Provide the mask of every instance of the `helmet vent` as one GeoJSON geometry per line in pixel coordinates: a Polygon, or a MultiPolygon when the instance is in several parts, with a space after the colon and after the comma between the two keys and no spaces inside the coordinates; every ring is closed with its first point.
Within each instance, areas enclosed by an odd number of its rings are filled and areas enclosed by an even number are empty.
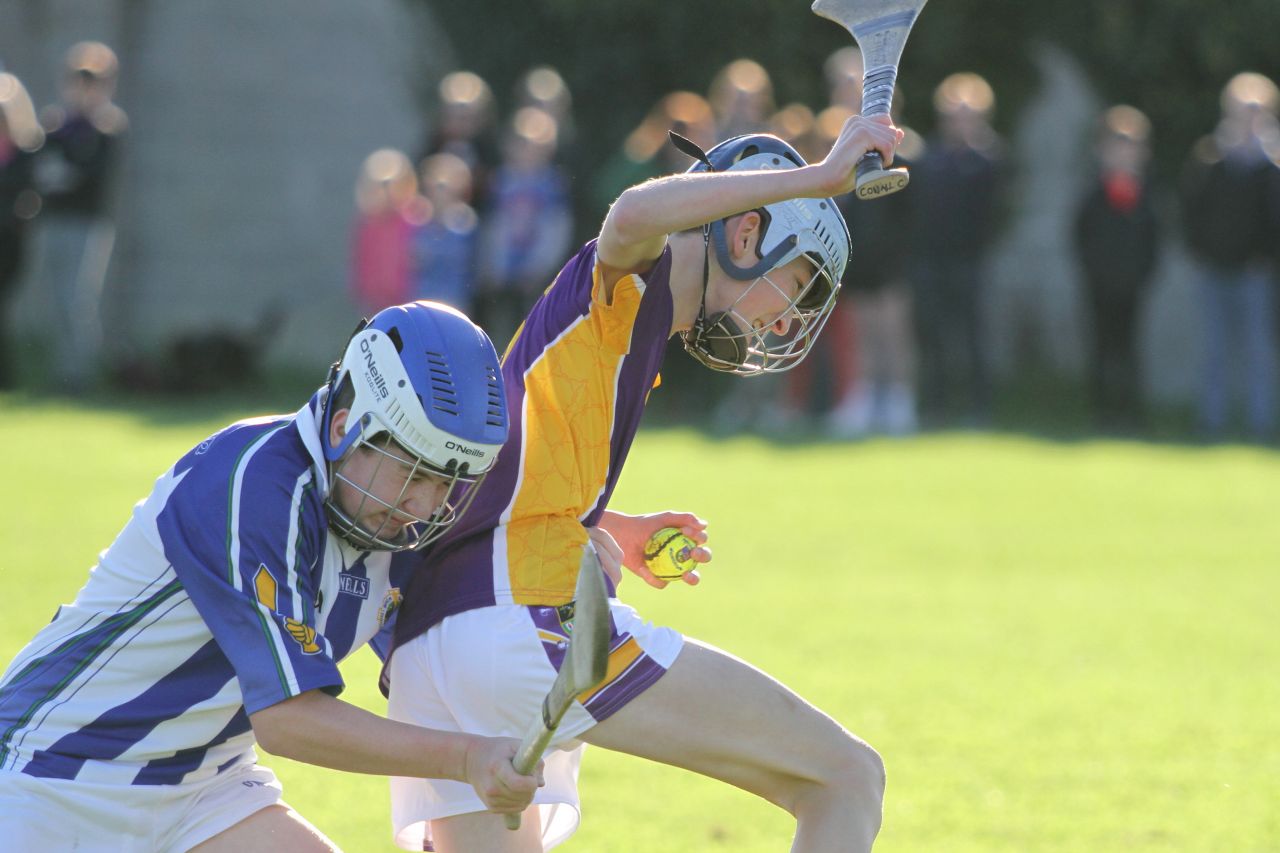
{"type": "Polygon", "coordinates": [[[812,226],[812,230],[826,248],[828,252],[828,257],[836,257],[838,253],[837,245],[833,236],[822,221],[815,221],[812,226]]]}
{"type": "Polygon", "coordinates": [[[403,352],[403,342],[398,328],[392,327],[387,332],[388,337],[392,342],[398,354],[403,352]]]}
{"type": "Polygon", "coordinates": [[[456,416],[459,412],[459,402],[456,388],[448,361],[442,353],[427,351],[427,359],[432,395],[432,409],[456,416]]]}
{"type": "Polygon", "coordinates": [[[487,398],[488,402],[486,418],[486,425],[501,427],[505,424],[503,397],[499,378],[496,371],[491,367],[486,367],[487,381],[487,398]]]}

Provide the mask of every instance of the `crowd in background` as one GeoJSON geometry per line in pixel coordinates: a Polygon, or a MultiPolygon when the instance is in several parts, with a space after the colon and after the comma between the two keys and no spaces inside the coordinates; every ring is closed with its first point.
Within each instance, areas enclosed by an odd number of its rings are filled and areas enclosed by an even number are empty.
{"type": "MultiPolygon", "coordinates": [[[[627,185],[687,168],[691,161],[667,140],[672,129],[704,148],[732,135],[768,131],[784,138],[810,160],[821,159],[847,118],[861,109],[862,63],[856,48],[844,48],[826,59],[827,103],[777,105],[768,71],[750,59],[735,60],[718,73],[705,94],[679,90],[661,97],[594,176],[568,175],[576,137],[570,90],[556,69],[536,66],[522,75],[504,115],[487,81],[467,70],[446,74],[417,150],[380,149],[368,155],[356,176],[350,276],[352,297],[363,313],[414,298],[440,299],[473,316],[502,349],[582,234],[573,217],[584,196],[601,214],[627,185]]],[[[993,385],[984,310],[988,252],[1007,215],[1012,166],[993,124],[997,94],[981,76],[963,71],[941,80],[932,94],[934,124],[927,137],[908,128],[897,157],[911,172],[910,190],[872,202],[839,199],[855,244],[838,305],[813,355],[790,374],[738,385],[718,400],[712,418],[721,429],[818,430],[834,438],[911,434],[924,427],[983,427],[992,423],[993,385]]],[[[1095,425],[1104,432],[1141,435],[1146,421],[1138,337],[1163,241],[1180,239],[1198,269],[1196,313],[1203,355],[1196,407],[1201,434],[1210,441],[1228,437],[1238,421],[1249,439],[1273,442],[1277,436],[1277,260],[1280,250],[1280,90],[1262,74],[1240,73],[1223,88],[1219,122],[1187,155],[1173,217],[1148,173],[1154,134],[1147,116],[1131,105],[1112,105],[1098,117],[1092,171],[1082,177],[1070,241],[1078,262],[1089,341],[1088,388],[1095,425]]],[[[113,100],[117,59],[107,46],[86,41],[67,53],[62,102],[36,111],[19,79],[0,72],[0,387],[12,383],[11,324],[7,315],[23,260],[34,261],[59,310],[57,385],[74,393],[91,385],[97,349],[97,303],[114,238],[107,200],[127,119],[113,100]],[[42,236],[38,253],[28,238],[34,220],[42,236]]]]}
{"type": "Polygon", "coordinates": [[[63,69],[61,101],[37,112],[22,82],[14,75],[0,70],[0,389],[12,385],[16,380],[13,326],[8,315],[23,264],[31,256],[30,223],[38,219],[40,233],[39,282],[51,290],[56,308],[51,337],[59,343],[54,349],[53,380],[69,393],[82,393],[94,383],[100,345],[99,302],[116,235],[110,212],[112,185],[118,166],[119,142],[127,127],[126,114],[113,102],[118,66],[114,51],[99,42],[79,42],[68,51],[63,69]]]}
{"type": "Polygon", "coordinates": [[[520,77],[512,115],[498,126],[493,92],[477,74],[461,70],[445,76],[439,86],[439,105],[431,129],[413,157],[394,149],[375,150],[363,163],[356,185],[357,214],[352,247],[352,289],[361,309],[368,312],[411,299],[431,299],[448,303],[476,319],[502,348],[566,259],[573,239],[573,205],[563,161],[573,141],[570,95],[562,76],[549,67],[537,67],[520,77]]]}

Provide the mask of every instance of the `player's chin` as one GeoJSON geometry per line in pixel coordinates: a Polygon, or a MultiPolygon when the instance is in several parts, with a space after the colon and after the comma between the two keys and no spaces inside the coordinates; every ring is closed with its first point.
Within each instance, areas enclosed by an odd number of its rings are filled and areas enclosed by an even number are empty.
{"type": "Polygon", "coordinates": [[[410,524],[385,517],[378,519],[373,519],[361,525],[365,531],[370,531],[372,535],[382,540],[400,545],[407,541],[410,524]]]}

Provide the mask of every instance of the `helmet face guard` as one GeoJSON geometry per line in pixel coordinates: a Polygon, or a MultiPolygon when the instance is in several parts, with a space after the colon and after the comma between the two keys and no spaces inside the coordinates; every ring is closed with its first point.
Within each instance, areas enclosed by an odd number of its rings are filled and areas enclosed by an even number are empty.
{"type": "Polygon", "coordinates": [[[693,327],[683,334],[683,345],[693,358],[711,369],[746,376],[782,372],[793,368],[806,357],[834,308],[838,289],[830,286],[823,268],[816,263],[811,278],[772,321],[765,324],[763,329],[754,329],[736,309],[757,288],[770,288],[786,299],[787,291],[766,273],[753,280],[728,309],[709,316],[702,310],[693,327]],[[779,320],[787,320],[787,332],[778,334],[772,330],[779,320]]]}
{"type": "MultiPolygon", "coordinates": [[[[831,198],[796,198],[770,204],[757,210],[762,219],[756,264],[742,268],[731,261],[724,219],[704,227],[708,259],[704,269],[703,307],[693,327],[682,336],[685,348],[697,361],[713,369],[747,376],[785,371],[799,364],[808,354],[834,308],[851,247],[845,220],[831,198]],[[718,265],[730,278],[751,283],[727,310],[708,316],[705,309],[706,287],[712,245],[718,265]],[[755,330],[734,309],[756,287],[773,288],[789,300],[786,308],[771,322],[755,330]],[[802,256],[814,264],[814,275],[792,300],[769,274],[802,256]],[[789,321],[788,331],[780,336],[770,330],[783,318],[789,321]]],[[[792,169],[807,165],[799,153],[785,141],[767,134],[755,134],[728,139],[704,154],[689,140],[678,140],[677,146],[699,160],[689,172],[792,169]]]]}
{"type": "Polygon", "coordinates": [[[507,436],[507,409],[497,354],[487,336],[464,315],[440,303],[418,302],[383,310],[353,335],[344,355],[331,372],[320,438],[328,465],[329,490],[324,503],[332,530],[362,550],[398,551],[421,548],[441,537],[463,515],[507,436]],[[424,517],[405,508],[418,483],[429,476],[444,482],[440,502],[424,517]],[[335,444],[329,431],[335,411],[347,409],[346,431],[335,444]]]}
{"type": "Polygon", "coordinates": [[[336,462],[330,464],[330,496],[325,505],[332,529],[351,544],[363,550],[398,551],[422,548],[439,538],[458,521],[474,497],[486,474],[469,476],[456,467],[453,471],[441,471],[401,446],[385,431],[376,431],[370,439],[363,433],[336,462]],[[436,477],[444,482],[443,497],[434,512],[423,518],[404,507],[410,488],[424,476],[436,477]],[[351,461],[361,454],[370,457],[368,474],[362,477],[348,472],[351,461]],[[350,513],[343,509],[337,491],[345,488],[357,503],[350,513]],[[385,500],[376,493],[374,484],[380,479],[389,483],[395,496],[385,500]],[[357,520],[371,513],[382,519],[376,528],[370,529],[357,520]]]}

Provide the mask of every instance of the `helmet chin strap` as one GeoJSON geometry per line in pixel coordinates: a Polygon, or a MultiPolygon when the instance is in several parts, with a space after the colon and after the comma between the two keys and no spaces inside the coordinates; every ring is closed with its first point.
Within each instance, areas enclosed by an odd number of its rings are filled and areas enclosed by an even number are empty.
{"type": "Polygon", "coordinates": [[[701,302],[698,315],[691,329],[685,332],[682,337],[686,351],[696,360],[710,369],[726,372],[732,372],[745,363],[747,357],[746,336],[727,310],[708,317],[706,306],[709,278],[711,227],[709,223],[703,227],[704,249],[704,261],[701,302]]]}

